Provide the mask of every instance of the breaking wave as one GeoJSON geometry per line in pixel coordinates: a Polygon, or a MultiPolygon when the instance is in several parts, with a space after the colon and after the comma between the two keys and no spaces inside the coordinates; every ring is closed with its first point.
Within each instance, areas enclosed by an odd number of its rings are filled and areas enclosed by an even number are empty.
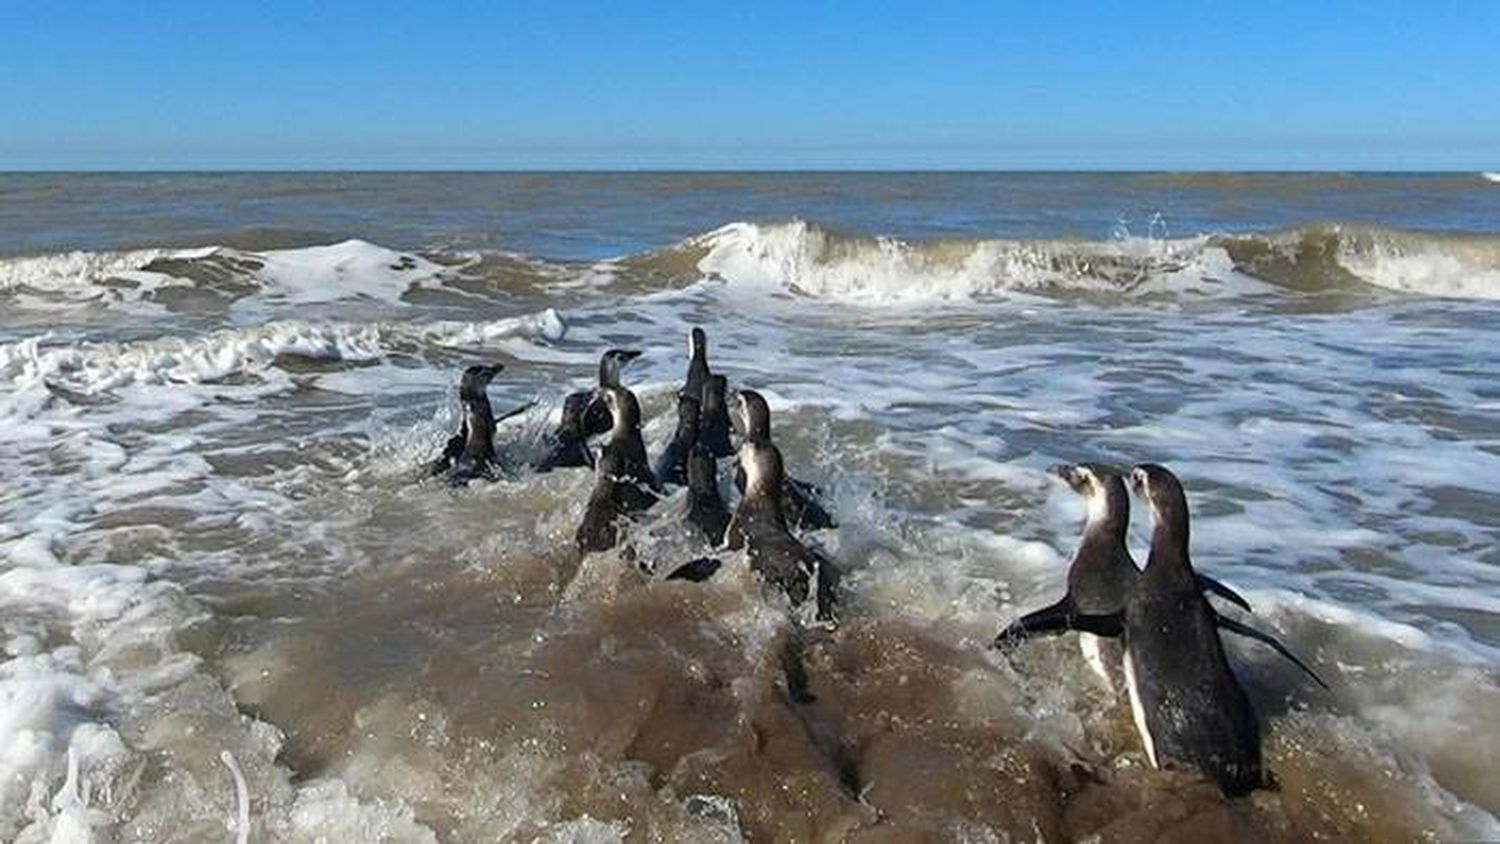
{"type": "Polygon", "coordinates": [[[805,296],[877,305],[930,301],[959,301],[1024,294],[1228,297],[1269,293],[1394,293],[1468,299],[1500,299],[1500,235],[1417,232],[1373,226],[1311,225],[1274,233],[1203,235],[1179,238],[1128,237],[1100,240],[1040,239],[959,239],[918,241],[840,233],[801,219],[775,223],[733,222],[670,247],[605,262],[548,262],[507,253],[461,252],[415,254],[354,239],[323,246],[253,252],[227,247],[65,253],[0,260],[0,299],[13,297],[28,305],[166,303],[177,290],[208,291],[231,303],[251,296],[269,305],[298,307],[358,298],[403,307],[416,289],[443,287],[462,293],[482,289],[564,295],[606,286],[621,294],[682,287],[706,278],[749,287],[765,287],[805,296]]]}
{"type": "Polygon", "coordinates": [[[686,242],[679,250],[698,256],[698,270],[731,283],[779,285],[806,295],[859,300],[866,303],[966,299],[1016,292],[1233,295],[1268,290],[1314,293],[1376,288],[1418,295],[1482,299],[1500,298],[1500,236],[1416,233],[1375,227],[1309,226],[1281,233],[1163,239],[1127,238],[1105,241],[1041,240],[960,240],[919,242],[842,235],[802,221],[777,224],[734,223],[686,242]]]}

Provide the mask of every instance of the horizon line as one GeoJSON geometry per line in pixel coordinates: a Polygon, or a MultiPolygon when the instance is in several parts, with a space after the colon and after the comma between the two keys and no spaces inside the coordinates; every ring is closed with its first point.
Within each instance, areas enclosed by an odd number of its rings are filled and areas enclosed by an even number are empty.
{"type": "Polygon", "coordinates": [[[46,167],[0,168],[0,175],[50,174],[55,175],[192,174],[207,175],[343,173],[352,174],[607,174],[611,175],[696,174],[836,175],[841,174],[979,174],[1012,175],[1050,174],[1135,175],[1253,174],[1264,175],[1481,175],[1500,171],[1499,163],[1493,168],[1442,168],[1424,167],[1402,168],[1235,167],[1213,168],[1120,167],[1100,168],[1056,167],[1007,168],[963,167],[699,167],[695,166],[673,167],[537,167],[519,166],[497,167],[301,167],[297,166],[173,167],[46,167]]]}

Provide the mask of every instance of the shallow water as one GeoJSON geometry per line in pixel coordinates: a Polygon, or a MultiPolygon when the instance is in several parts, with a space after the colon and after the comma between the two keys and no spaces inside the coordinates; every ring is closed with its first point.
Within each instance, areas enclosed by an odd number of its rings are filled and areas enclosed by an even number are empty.
{"type": "MultiPolygon", "coordinates": [[[[1071,840],[1445,840],[1499,836],[1500,540],[1500,189],[1478,175],[147,174],[0,176],[0,787],[0,840],[233,839],[244,807],[252,840],[1071,840]],[[842,526],[814,536],[845,570],[841,623],[812,628],[733,556],[708,584],[653,582],[615,552],[579,560],[570,543],[593,479],[585,471],[530,475],[455,491],[418,477],[458,419],[452,392],[465,364],[505,363],[489,394],[499,410],[540,401],[501,431],[511,457],[526,457],[570,390],[591,382],[599,350],[617,344],[646,350],[626,373],[643,404],[652,451],[670,438],[688,326],[707,329],[715,369],[766,394],[792,472],[826,487],[842,526]],[[1323,693],[1255,644],[1230,643],[1236,667],[1264,720],[1267,761],[1281,787],[1229,804],[1194,776],[1149,770],[1122,701],[1099,688],[1070,640],[1037,642],[1006,658],[985,647],[1000,625],[1057,597],[1085,509],[1045,468],[1067,460],[1167,463],[1184,479],[1193,509],[1194,563],[1235,586],[1333,688],[1323,693]],[[808,696],[786,688],[788,652],[805,665],[808,696]]],[[[649,563],[698,556],[673,498],[632,530],[631,545],[649,563]]],[[[1149,519],[1136,515],[1132,547],[1143,561],[1149,519]]]]}

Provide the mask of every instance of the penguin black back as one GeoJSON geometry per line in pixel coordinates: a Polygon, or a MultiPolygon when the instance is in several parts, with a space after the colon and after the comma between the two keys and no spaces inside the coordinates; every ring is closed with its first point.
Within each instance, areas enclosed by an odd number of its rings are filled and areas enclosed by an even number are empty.
{"type": "Polygon", "coordinates": [[[730,424],[728,411],[727,380],[723,375],[710,375],[705,381],[700,409],[699,437],[711,454],[716,458],[730,456],[735,453],[730,436],[730,424]]]}
{"type": "Polygon", "coordinates": [[[678,394],[678,423],[672,438],[657,459],[653,471],[658,483],[680,485],[687,482],[687,461],[690,453],[698,441],[699,417],[699,401],[688,395],[678,394]]]}
{"type": "Polygon", "coordinates": [[[556,468],[583,467],[594,467],[594,456],[588,444],[584,420],[585,414],[594,399],[594,391],[578,391],[565,397],[561,413],[561,420],[557,429],[549,438],[547,451],[535,466],[537,472],[544,473],[556,468]]]}
{"type": "Polygon", "coordinates": [[[712,545],[718,545],[723,542],[730,515],[721,497],[718,485],[717,462],[707,449],[699,444],[692,449],[686,461],[689,506],[687,520],[701,531],[707,541],[712,545]]]}

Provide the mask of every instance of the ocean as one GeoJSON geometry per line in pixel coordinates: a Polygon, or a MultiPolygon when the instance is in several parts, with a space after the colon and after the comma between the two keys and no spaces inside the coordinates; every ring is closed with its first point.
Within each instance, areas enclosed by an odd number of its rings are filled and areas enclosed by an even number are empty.
{"type": "MultiPolygon", "coordinates": [[[[1500,188],[1495,174],[643,173],[0,174],[0,841],[679,841],[1445,840],[1500,838],[1500,188]],[[587,470],[527,472],[455,489],[422,473],[460,421],[455,389],[465,365],[503,363],[489,392],[498,412],[535,404],[500,426],[501,450],[522,466],[557,420],[564,394],[591,386],[604,348],[641,349],[624,378],[640,399],[651,453],[671,438],[690,327],[705,329],[714,370],[766,396],[789,471],[822,487],[839,528],[807,535],[843,572],[838,625],[815,625],[731,552],[707,583],[665,582],[641,570],[709,552],[683,531],[680,492],[629,527],[628,548],[579,558],[572,541],[595,477],[587,470]],[[1229,613],[1278,635],[1330,684],[1325,692],[1259,644],[1226,637],[1232,663],[1260,716],[1272,788],[1229,803],[1191,772],[1150,769],[1123,697],[1100,687],[1069,636],[1035,641],[1004,655],[988,646],[1001,626],[1060,597],[1086,508],[1047,468],[1070,461],[1168,465],[1187,489],[1194,565],[1241,591],[1255,614],[1229,613]],[[797,649],[811,694],[789,695],[783,655],[797,649]]],[[[1130,534],[1134,557],[1145,562],[1151,517],[1137,502],[1130,534]]]]}

